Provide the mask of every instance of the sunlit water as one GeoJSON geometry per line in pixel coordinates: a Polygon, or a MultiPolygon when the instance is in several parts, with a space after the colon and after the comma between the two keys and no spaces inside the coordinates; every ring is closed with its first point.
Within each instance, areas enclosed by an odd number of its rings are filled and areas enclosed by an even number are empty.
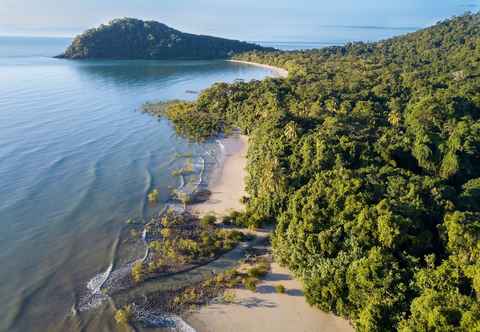
{"type": "Polygon", "coordinates": [[[78,307],[88,286],[95,286],[94,276],[101,277],[115,261],[120,233],[128,218],[143,218],[161,209],[168,200],[171,188],[181,185],[179,178],[170,174],[185,161],[179,154],[191,154],[193,162],[199,167],[201,158],[213,158],[218,149],[215,144],[191,144],[176,136],[170,124],[164,120],[160,121],[138,111],[144,102],[154,100],[193,99],[197,96],[186,90],[199,91],[218,81],[261,79],[272,73],[267,69],[219,61],[168,62],[164,61],[90,61],[80,62],[54,59],[50,57],[61,52],[69,41],[62,39],[0,38],[0,281],[0,331],[81,330],[110,330],[115,326],[105,306],[86,316],[78,315],[78,307]],[[161,197],[161,203],[151,208],[146,201],[147,192],[158,187],[161,197]]]}

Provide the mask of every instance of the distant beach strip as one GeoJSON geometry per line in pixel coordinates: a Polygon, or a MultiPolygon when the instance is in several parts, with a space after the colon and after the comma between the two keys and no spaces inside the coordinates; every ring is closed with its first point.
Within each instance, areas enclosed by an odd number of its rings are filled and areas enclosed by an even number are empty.
{"type": "Polygon", "coordinates": [[[288,76],[288,71],[282,68],[269,65],[262,64],[253,62],[237,60],[227,60],[225,61],[231,62],[249,65],[260,67],[272,70],[277,76],[283,78],[287,78],[288,76]]]}

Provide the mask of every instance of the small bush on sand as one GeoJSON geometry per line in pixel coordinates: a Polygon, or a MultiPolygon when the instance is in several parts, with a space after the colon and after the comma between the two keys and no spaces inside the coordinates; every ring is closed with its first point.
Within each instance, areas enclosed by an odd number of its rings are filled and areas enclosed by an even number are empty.
{"type": "Polygon", "coordinates": [[[276,285],[275,288],[276,293],[283,294],[284,294],[286,290],[284,286],[280,284],[281,285],[276,285]]]}
{"type": "Polygon", "coordinates": [[[270,269],[270,263],[268,261],[260,259],[257,264],[256,267],[256,268],[260,270],[260,272],[264,275],[268,273],[270,269]]]}
{"type": "Polygon", "coordinates": [[[234,303],[236,299],[236,295],[234,291],[230,290],[226,290],[228,291],[225,291],[222,298],[224,303],[234,303]]]}
{"type": "Polygon", "coordinates": [[[244,279],[244,284],[245,288],[253,292],[257,291],[256,290],[256,286],[258,282],[258,279],[253,277],[248,277],[244,279]]]}
{"type": "Polygon", "coordinates": [[[254,268],[249,269],[247,273],[249,277],[258,278],[262,276],[262,271],[261,271],[256,267],[252,267],[254,268]]]}
{"type": "Polygon", "coordinates": [[[184,206],[185,207],[189,204],[191,203],[191,198],[189,194],[180,190],[174,190],[173,193],[174,195],[184,206]]]}
{"type": "Polygon", "coordinates": [[[270,268],[270,267],[268,263],[263,261],[259,263],[255,266],[256,267],[251,268],[247,273],[249,277],[260,278],[265,276],[269,272],[270,268]]]}

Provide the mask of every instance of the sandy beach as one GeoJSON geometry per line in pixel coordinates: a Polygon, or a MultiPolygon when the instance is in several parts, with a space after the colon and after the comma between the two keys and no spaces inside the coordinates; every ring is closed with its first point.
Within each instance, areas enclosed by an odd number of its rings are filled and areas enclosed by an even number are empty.
{"type": "MultiPolygon", "coordinates": [[[[331,331],[351,332],[354,330],[347,321],[309,306],[304,297],[301,283],[294,279],[290,271],[273,262],[272,268],[257,288],[257,293],[244,289],[234,289],[236,301],[231,304],[217,304],[203,307],[196,312],[186,315],[185,320],[198,332],[246,332],[261,331],[265,332],[300,331],[308,332],[331,331]],[[286,288],[286,294],[276,294],[274,287],[280,284],[286,288]]],[[[240,135],[235,135],[220,141],[225,150],[225,158],[223,167],[219,170],[215,177],[216,181],[209,186],[212,194],[207,202],[191,206],[192,212],[202,215],[209,213],[221,216],[232,210],[242,211],[243,206],[240,202],[240,198],[245,195],[244,180],[246,173],[246,156],[248,148],[248,137],[240,135]]]]}
{"type": "Polygon", "coordinates": [[[243,210],[243,206],[240,202],[240,199],[245,196],[244,179],[246,175],[246,157],[248,146],[248,137],[239,134],[235,134],[231,136],[220,140],[220,144],[223,146],[225,158],[223,165],[218,171],[213,178],[213,182],[208,186],[212,194],[207,202],[191,205],[190,209],[193,213],[202,215],[209,214],[213,214],[219,217],[225,215],[234,210],[239,211],[243,210]]]}
{"type": "Polygon", "coordinates": [[[257,287],[257,293],[244,289],[234,289],[235,301],[231,304],[214,304],[202,308],[186,317],[186,321],[198,332],[255,332],[259,331],[266,332],[328,332],[332,331],[347,332],[354,332],[353,328],[348,321],[330,314],[325,313],[308,305],[305,300],[300,282],[294,279],[289,271],[273,262],[271,271],[257,287]],[[276,293],[274,287],[281,284],[287,289],[283,295],[276,293]]]}
{"type": "Polygon", "coordinates": [[[253,62],[237,60],[228,60],[226,61],[232,62],[250,65],[259,67],[266,68],[271,70],[279,77],[285,78],[288,77],[288,71],[282,68],[277,67],[263,64],[253,62]]]}

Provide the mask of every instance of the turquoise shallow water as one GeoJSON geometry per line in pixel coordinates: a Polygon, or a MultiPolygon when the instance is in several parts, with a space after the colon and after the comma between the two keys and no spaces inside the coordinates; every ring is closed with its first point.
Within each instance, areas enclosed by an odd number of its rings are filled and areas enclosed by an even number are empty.
{"type": "Polygon", "coordinates": [[[196,61],[180,62],[158,61],[98,61],[78,62],[53,59],[68,43],[67,39],[0,38],[0,281],[0,331],[89,330],[108,330],[113,328],[108,320],[98,319],[106,309],[99,309],[93,315],[71,320],[89,279],[106,270],[115,257],[120,232],[127,218],[142,218],[159,210],[168,199],[170,188],[180,185],[180,179],[170,173],[186,161],[178,155],[187,152],[195,159],[215,155],[215,144],[192,144],[176,136],[170,124],[137,112],[144,102],[154,100],[193,99],[197,96],[186,91],[199,91],[218,81],[233,81],[237,79],[261,79],[272,73],[267,69],[219,61],[196,61]],[[152,208],[146,204],[146,194],[153,188],[159,188],[162,203],[152,208]]]}

